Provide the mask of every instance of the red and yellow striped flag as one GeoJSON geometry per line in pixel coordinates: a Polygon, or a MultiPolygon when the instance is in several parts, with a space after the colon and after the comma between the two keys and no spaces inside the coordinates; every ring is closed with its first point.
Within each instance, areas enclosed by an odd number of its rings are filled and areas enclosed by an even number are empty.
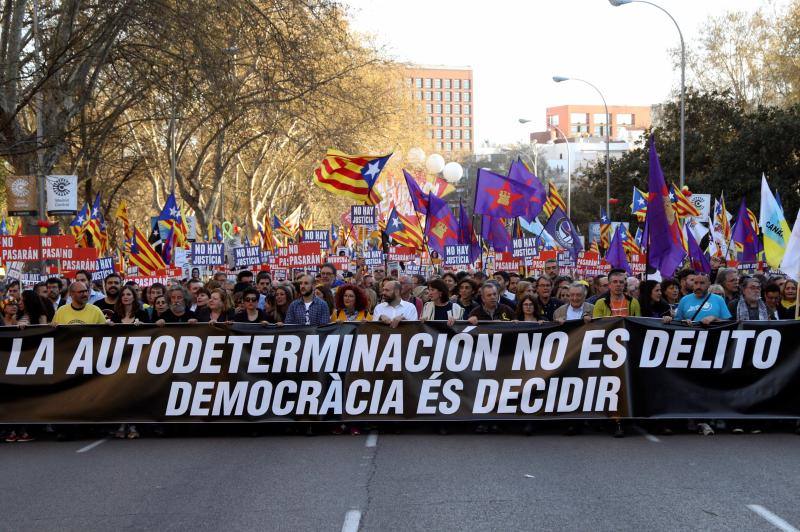
{"type": "Polygon", "coordinates": [[[319,166],[314,172],[314,181],[318,186],[335,194],[345,196],[370,205],[376,205],[382,199],[373,186],[384,166],[392,154],[380,156],[360,155],[348,155],[337,150],[329,149],[319,166]]]}
{"type": "Polygon", "coordinates": [[[566,204],[561,196],[554,182],[551,180],[548,184],[548,189],[547,200],[544,204],[543,209],[547,217],[551,216],[556,207],[560,207],[565,213],[567,210],[566,204]]]}

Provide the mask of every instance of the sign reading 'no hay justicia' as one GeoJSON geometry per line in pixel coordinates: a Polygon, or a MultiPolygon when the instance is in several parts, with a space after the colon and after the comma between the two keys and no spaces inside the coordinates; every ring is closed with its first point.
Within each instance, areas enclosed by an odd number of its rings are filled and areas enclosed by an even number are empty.
{"type": "Polygon", "coordinates": [[[800,325],[790,321],[730,323],[708,328],[687,328],[639,318],[613,318],[591,322],[542,325],[517,323],[488,323],[479,325],[407,322],[394,330],[381,324],[341,324],[315,328],[286,326],[234,325],[100,326],[0,328],[0,423],[164,421],[218,421],[441,420],[663,417],[767,417],[800,418],[800,349],[788,339],[800,336],[800,325]]]}

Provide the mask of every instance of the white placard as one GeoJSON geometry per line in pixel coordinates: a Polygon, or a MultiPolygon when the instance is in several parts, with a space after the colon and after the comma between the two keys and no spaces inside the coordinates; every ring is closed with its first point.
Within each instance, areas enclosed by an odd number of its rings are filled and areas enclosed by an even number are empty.
{"type": "Polygon", "coordinates": [[[78,179],[76,175],[47,175],[45,180],[46,196],[46,209],[48,215],[74,215],[77,213],[78,193],[78,179]]]}

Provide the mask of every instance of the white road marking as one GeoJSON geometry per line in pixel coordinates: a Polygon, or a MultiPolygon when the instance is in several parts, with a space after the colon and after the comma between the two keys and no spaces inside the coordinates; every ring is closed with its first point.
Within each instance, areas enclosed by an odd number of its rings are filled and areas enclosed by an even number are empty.
{"type": "Polygon", "coordinates": [[[784,532],[800,532],[800,531],[783,519],[760,505],[752,504],[746,506],[754,512],[770,523],[778,529],[784,532]]]}
{"type": "Polygon", "coordinates": [[[104,438],[94,442],[76,451],[76,453],[84,453],[89,451],[102,444],[107,441],[108,441],[108,438],[104,438]]]}
{"type": "Polygon", "coordinates": [[[365,445],[366,448],[376,447],[378,439],[378,432],[376,431],[371,431],[367,437],[365,445]]]}
{"type": "Polygon", "coordinates": [[[640,427],[636,426],[635,429],[638,433],[642,435],[649,441],[655,443],[659,443],[662,441],[657,437],[649,433],[640,427]]]}
{"type": "Polygon", "coordinates": [[[344,521],[342,528],[342,532],[357,532],[359,528],[361,513],[358,509],[351,509],[346,513],[344,521]]]}

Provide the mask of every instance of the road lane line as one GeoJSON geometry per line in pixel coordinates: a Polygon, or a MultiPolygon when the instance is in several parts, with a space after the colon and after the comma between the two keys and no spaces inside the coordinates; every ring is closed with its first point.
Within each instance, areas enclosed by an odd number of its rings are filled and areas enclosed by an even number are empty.
{"type": "Polygon", "coordinates": [[[378,439],[378,432],[376,431],[371,431],[367,437],[365,445],[366,448],[376,447],[378,439]]]}
{"type": "Polygon", "coordinates": [[[636,426],[635,429],[638,433],[644,436],[647,440],[652,442],[655,443],[661,443],[661,440],[657,437],[656,436],[649,433],[645,430],[640,427],[636,426]]]}
{"type": "Polygon", "coordinates": [[[89,451],[102,444],[107,441],[108,441],[108,438],[104,438],[94,442],[76,451],[76,453],[84,453],[89,451]]]}
{"type": "Polygon", "coordinates": [[[344,521],[342,528],[342,532],[358,532],[361,516],[361,512],[357,509],[351,509],[346,513],[344,521]]]}
{"type": "Polygon", "coordinates": [[[800,531],[783,519],[760,505],[752,504],[746,506],[754,512],[770,523],[778,529],[784,532],[800,532],[800,531]]]}

